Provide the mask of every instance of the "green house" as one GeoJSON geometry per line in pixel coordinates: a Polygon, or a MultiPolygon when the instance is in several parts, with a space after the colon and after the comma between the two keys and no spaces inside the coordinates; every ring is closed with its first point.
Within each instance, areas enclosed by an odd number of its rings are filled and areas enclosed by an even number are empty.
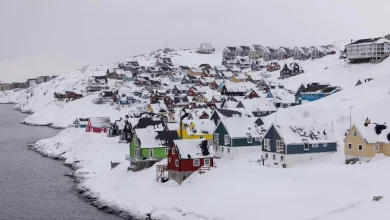
{"type": "Polygon", "coordinates": [[[262,121],[261,118],[254,118],[222,118],[218,124],[213,134],[214,148],[214,155],[218,157],[231,158],[231,159],[241,154],[250,152],[261,151],[261,140],[266,130],[262,121]]]}
{"type": "Polygon", "coordinates": [[[155,131],[150,128],[144,128],[140,129],[135,129],[133,137],[130,144],[130,152],[129,156],[130,164],[130,170],[136,171],[151,167],[155,163],[163,159],[167,158],[168,153],[170,147],[174,140],[179,139],[177,131],[155,131]]]}

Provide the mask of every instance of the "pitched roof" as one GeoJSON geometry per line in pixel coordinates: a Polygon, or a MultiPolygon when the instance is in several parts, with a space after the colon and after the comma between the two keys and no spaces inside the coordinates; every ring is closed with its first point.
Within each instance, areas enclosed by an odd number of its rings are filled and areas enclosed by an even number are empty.
{"type": "Polygon", "coordinates": [[[341,88],[337,86],[332,86],[328,83],[310,83],[312,84],[308,84],[306,88],[301,91],[301,93],[328,93],[332,92],[336,90],[341,90],[341,88]]]}
{"type": "Polygon", "coordinates": [[[111,122],[109,117],[93,117],[89,118],[89,120],[91,124],[92,127],[97,128],[109,128],[111,126],[111,122]]]}
{"type": "Polygon", "coordinates": [[[212,134],[216,126],[215,126],[214,122],[210,120],[196,119],[194,120],[184,120],[183,123],[186,128],[188,135],[197,135],[212,134]]]}
{"type": "Polygon", "coordinates": [[[229,134],[229,136],[234,138],[241,137],[247,137],[247,134],[249,134],[253,137],[263,137],[265,134],[266,130],[264,126],[254,123],[259,119],[257,118],[238,118],[232,117],[234,118],[227,118],[221,119],[221,122],[226,129],[229,134]]]}
{"type": "Polygon", "coordinates": [[[390,128],[387,127],[387,123],[381,124],[375,123],[371,123],[366,126],[363,124],[355,124],[355,125],[357,129],[365,140],[369,143],[379,143],[377,142],[389,143],[390,141],[390,128]]]}
{"type": "Polygon", "coordinates": [[[380,39],[382,38],[380,37],[376,37],[378,38],[372,38],[360,39],[351,43],[346,45],[346,46],[365,43],[370,43],[375,42],[380,39]]]}
{"type": "MultiPolygon", "coordinates": [[[[242,99],[239,103],[241,103],[244,107],[246,109],[252,112],[259,111],[276,111],[276,108],[272,101],[264,98],[256,98],[252,99],[242,99]]],[[[238,106],[240,104],[237,104],[237,105],[238,106]]]]}
{"type": "Polygon", "coordinates": [[[140,140],[141,148],[163,148],[171,146],[173,142],[173,140],[175,140],[179,138],[177,132],[178,131],[154,131],[153,129],[149,128],[144,128],[142,129],[136,129],[134,130],[138,139],[140,140]]]}
{"type": "Polygon", "coordinates": [[[328,125],[315,122],[306,125],[304,124],[271,124],[271,129],[273,125],[274,127],[286,144],[298,144],[304,143],[304,140],[311,144],[314,143],[330,143],[337,142],[337,139],[336,139],[328,125]]]}
{"type": "Polygon", "coordinates": [[[191,159],[208,158],[213,157],[213,148],[208,145],[208,141],[203,139],[188,139],[184,140],[174,140],[174,143],[177,148],[178,152],[179,155],[181,159],[191,159]]]}

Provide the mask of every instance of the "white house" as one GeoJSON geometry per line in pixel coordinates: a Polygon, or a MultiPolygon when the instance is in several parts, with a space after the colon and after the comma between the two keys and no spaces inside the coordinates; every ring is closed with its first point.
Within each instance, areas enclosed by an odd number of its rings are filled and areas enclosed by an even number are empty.
{"type": "Polygon", "coordinates": [[[198,52],[204,54],[211,54],[215,52],[215,48],[213,47],[211,43],[201,43],[200,47],[199,48],[198,52]]]}
{"type": "Polygon", "coordinates": [[[92,76],[88,79],[86,91],[89,92],[100,91],[104,90],[108,90],[109,88],[108,84],[108,80],[107,80],[106,76],[92,76]]]}
{"type": "Polygon", "coordinates": [[[361,39],[354,42],[350,44],[346,45],[347,55],[348,59],[352,62],[350,63],[367,62],[371,61],[375,62],[379,62],[388,56],[389,56],[390,52],[390,40],[389,40],[385,38],[370,38],[368,39],[361,39]]]}

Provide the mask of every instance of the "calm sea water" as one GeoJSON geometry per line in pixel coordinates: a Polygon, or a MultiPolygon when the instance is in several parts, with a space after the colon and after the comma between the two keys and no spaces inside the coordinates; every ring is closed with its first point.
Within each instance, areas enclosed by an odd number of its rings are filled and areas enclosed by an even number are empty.
{"type": "Polygon", "coordinates": [[[57,161],[43,157],[37,153],[27,149],[26,143],[54,136],[60,131],[45,127],[36,127],[21,125],[20,122],[28,115],[12,110],[13,105],[0,105],[0,219],[9,220],[15,219],[20,220],[68,219],[99,220],[123,219],[118,216],[105,213],[83,201],[72,188],[74,185],[73,179],[63,175],[72,172],[69,168],[63,165],[62,161],[57,161]]]}

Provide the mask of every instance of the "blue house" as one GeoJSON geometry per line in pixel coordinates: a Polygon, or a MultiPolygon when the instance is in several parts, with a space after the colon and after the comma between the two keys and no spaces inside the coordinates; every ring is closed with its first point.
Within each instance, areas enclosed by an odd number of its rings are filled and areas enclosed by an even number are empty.
{"type": "Polygon", "coordinates": [[[138,102],[139,101],[132,96],[128,96],[125,94],[121,94],[123,95],[118,95],[118,104],[122,106],[129,105],[131,105],[138,102]]]}
{"type": "Polygon", "coordinates": [[[284,167],[289,167],[295,164],[314,159],[337,151],[337,140],[333,135],[331,130],[327,125],[314,122],[309,125],[273,124],[270,126],[261,142],[263,154],[262,157],[265,164],[273,166],[284,167]]]}
{"type": "Polygon", "coordinates": [[[312,84],[308,84],[306,88],[301,90],[300,93],[300,99],[301,103],[303,103],[315,101],[333,94],[337,92],[341,91],[341,88],[337,86],[331,86],[330,84],[326,83],[310,83],[312,84]]]}

